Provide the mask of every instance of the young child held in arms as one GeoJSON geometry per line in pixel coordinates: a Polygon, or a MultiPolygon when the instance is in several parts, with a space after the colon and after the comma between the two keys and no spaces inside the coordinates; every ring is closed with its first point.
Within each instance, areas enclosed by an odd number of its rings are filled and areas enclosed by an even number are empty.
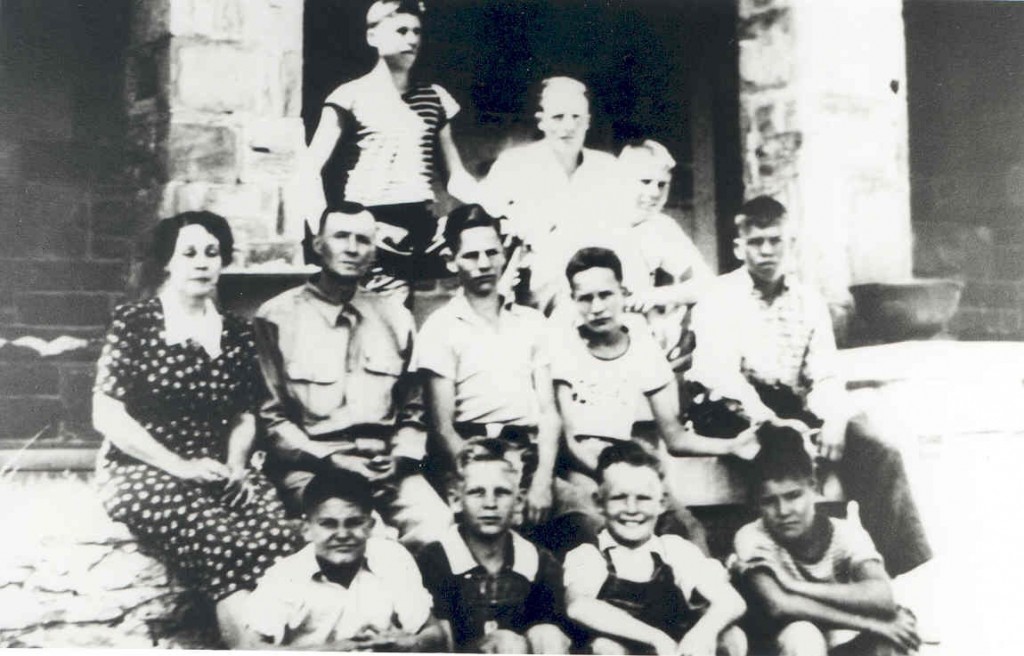
{"type": "Polygon", "coordinates": [[[605,448],[598,460],[599,489],[598,502],[607,521],[595,544],[583,544],[567,554],[564,566],[568,617],[592,632],[590,648],[594,654],[663,654],[693,656],[746,655],[746,636],[734,624],[745,612],[745,602],[731,586],[721,564],[704,556],[696,546],[677,535],[654,535],[656,519],[664,511],[666,491],[657,457],[635,442],[622,442],[605,448]]]}
{"type": "Polygon", "coordinates": [[[752,496],[761,517],[740,529],[734,539],[733,569],[750,602],[758,642],[764,641],[763,650],[788,656],[903,654],[918,649],[920,643],[912,613],[895,605],[890,581],[880,556],[868,534],[854,517],[844,520],[831,518],[816,510],[817,491],[812,460],[803,445],[801,435],[791,428],[764,424],[757,432],[763,447],[753,462],[752,496]]]}
{"type": "Polygon", "coordinates": [[[568,653],[570,641],[561,628],[564,622],[562,573],[559,564],[550,553],[536,546],[511,529],[516,512],[524,500],[519,485],[519,472],[506,456],[507,443],[493,438],[482,438],[469,441],[457,457],[457,469],[450,493],[450,502],[457,517],[457,525],[440,541],[427,545],[417,556],[427,589],[433,596],[438,617],[452,637],[456,651],[491,653],[568,653]]]}
{"type": "Polygon", "coordinates": [[[378,651],[399,652],[444,651],[449,647],[442,627],[432,616],[430,595],[422,585],[420,572],[408,551],[397,542],[369,536],[374,522],[371,513],[371,488],[359,474],[338,470],[315,475],[302,494],[307,546],[268,569],[251,596],[246,648],[303,648],[340,651],[378,651]]]}

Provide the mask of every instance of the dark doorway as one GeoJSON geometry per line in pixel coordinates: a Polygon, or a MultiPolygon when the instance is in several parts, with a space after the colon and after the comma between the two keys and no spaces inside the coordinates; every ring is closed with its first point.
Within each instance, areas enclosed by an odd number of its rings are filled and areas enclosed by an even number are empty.
{"type": "MultiPolygon", "coordinates": [[[[697,0],[537,0],[435,0],[428,2],[420,64],[426,77],[444,86],[461,103],[462,113],[452,126],[470,172],[483,175],[502,148],[535,138],[533,93],[540,80],[551,75],[568,75],[582,79],[591,89],[593,119],[587,145],[614,152],[631,139],[649,137],[663,142],[678,160],[669,209],[713,261],[721,247],[717,242],[719,219],[735,209],[742,196],[738,133],[736,10],[733,2],[701,2],[697,0]]],[[[364,43],[364,15],[371,1],[306,0],[304,87],[304,115],[309,135],[315,127],[323,98],[340,83],[369,71],[375,55],[364,43]]]]}

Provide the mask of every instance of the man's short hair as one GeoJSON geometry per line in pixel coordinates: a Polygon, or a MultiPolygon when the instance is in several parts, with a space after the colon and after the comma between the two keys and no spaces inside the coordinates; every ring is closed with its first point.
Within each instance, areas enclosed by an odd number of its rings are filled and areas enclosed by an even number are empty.
{"type": "Polygon", "coordinates": [[[355,505],[367,514],[371,513],[373,500],[371,486],[366,478],[354,472],[343,470],[332,470],[316,474],[309,482],[303,491],[301,498],[301,504],[304,514],[308,517],[323,503],[329,499],[336,498],[355,505]]]}
{"type": "Polygon", "coordinates": [[[650,158],[667,171],[671,171],[675,167],[676,162],[666,147],[659,142],[650,139],[646,139],[640,142],[627,144],[623,147],[618,156],[619,161],[622,162],[633,160],[644,157],[650,158]]]}
{"type": "Polygon", "coordinates": [[[577,251],[570,259],[566,267],[565,274],[571,286],[574,278],[580,272],[594,268],[606,268],[612,271],[617,281],[621,283],[623,279],[621,259],[612,250],[601,247],[587,247],[577,251]]]}
{"type": "Polygon", "coordinates": [[[589,92],[587,86],[582,82],[574,78],[566,76],[552,76],[541,81],[537,98],[537,105],[538,111],[544,110],[544,101],[546,96],[556,93],[569,94],[575,94],[580,96],[586,100],[589,107],[590,101],[589,92]]]}
{"type": "Polygon", "coordinates": [[[421,18],[425,12],[422,3],[418,0],[378,0],[368,7],[366,16],[367,28],[375,27],[388,18],[398,14],[408,14],[421,18]]]}
{"type": "Polygon", "coordinates": [[[815,481],[814,462],[804,446],[804,438],[796,429],[786,426],[778,426],[766,423],[757,429],[757,436],[761,446],[760,450],[752,461],[751,470],[751,487],[752,497],[756,499],[766,481],[777,480],[815,481]]]}
{"type": "Polygon", "coordinates": [[[660,479],[664,479],[664,472],[660,460],[657,455],[640,443],[632,440],[615,442],[606,448],[599,454],[596,470],[598,481],[603,483],[605,471],[612,466],[618,464],[625,464],[637,467],[645,467],[654,471],[660,479]]]}
{"type": "Polygon", "coordinates": [[[770,196],[762,195],[748,201],[742,205],[735,218],[736,227],[740,233],[753,228],[763,229],[785,221],[787,211],[784,205],[770,196]]]}
{"type": "Polygon", "coordinates": [[[453,255],[457,253],[460,246],[462,234],[466,231],[475,228],[488,228],[493,229],[501,239],[500,221],[488,213],[478,204],[467,204],[459,207],[451,211],[448,216],[443,233],[445,243],[450,249],[453,255]]]}
{"type": "Polygon", "coordinates": [[[342,214],[352,216],[358,215],[368,211],[364,206],[355,202],[343,201],[325,209],[320,217],[318,225],[318,234],[322,235],[328,216],[332,214],[342,214]]]}

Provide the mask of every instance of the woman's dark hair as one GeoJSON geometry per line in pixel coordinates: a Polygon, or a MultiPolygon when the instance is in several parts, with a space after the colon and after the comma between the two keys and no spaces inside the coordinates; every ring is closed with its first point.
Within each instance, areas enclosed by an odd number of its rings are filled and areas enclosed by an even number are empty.
{"type": "Polygon", "coordinates": [[[621,260],[612,250],[600,247],[587,247],[576,252],[568,262],[565,273],[571,286],[574,276],[581,272],[593,268],[606,268],[611,270],[618,282],[622,282],[623,277],[621,260]]]}
{"type": "Polygon", "coordinates": [[[318,507],[328,499],[335,498],[351,503],[369,515],[372,510],[372,496],[371,485],[367,479],[357,473],[345,470],[332,470],[316,474],[309,482],[304,489],[301,496],[301,506],[304,513],[308,518],[318,507]]]}
{"type": "Polygon", "coordinates": [[[760,450],[751,463],[751,487],[752,499],[759,495],[764,482],[772,480],[814,480],[814,464],[810,455],[804,447],[804,438],[796,429],[785,426],[777,426],[765,423],[757,429],[757,435],[760,445],[760,450]]]}
{"type": "Polygon", "coordinates": [[[501,237],[500,221],[486,212],[479,204],[469,204],[458,207],[449,213],[444,230],[444,241],[453,254],[457,253],[461,243],[461,236],[465,231],[475,228],[491,228],[501,237]]]}
{"type": "Polygon", "coordinates": [[[139,297],[152,295],[162,283],[165,277],[165,268],[173,255],[180,231],[185,227],[191,225],[200,225],[218,241],[221,260],[224,265],[230,264],[233,256],[234,240],[230,226],[224,217],[208,211],[188,211],[159,221],[148,234],[138,284],[133,284],[139,297]]]}

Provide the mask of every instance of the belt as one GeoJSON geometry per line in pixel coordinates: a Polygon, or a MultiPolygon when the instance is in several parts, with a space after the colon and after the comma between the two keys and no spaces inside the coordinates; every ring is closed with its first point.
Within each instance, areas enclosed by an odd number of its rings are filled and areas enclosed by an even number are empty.
{"type": "Polygon", "coordinates": [[[455,430],[464,438],[484,437],[497,438],[513,444],[525,446],[533,442],[537,434],[537,427],[499,423],[457,422],[454,426],[455,430]]]}
{"type": "Polygon", "coordinates": [[[357,424],[344,429],[316,435],[310,435],[310,439],[316,442],[348,442],[352,444],[351,452],[363,454],[382,454],[387,452],[392,438],[397,430],[395,426],[376,424],[357,424]]]}

